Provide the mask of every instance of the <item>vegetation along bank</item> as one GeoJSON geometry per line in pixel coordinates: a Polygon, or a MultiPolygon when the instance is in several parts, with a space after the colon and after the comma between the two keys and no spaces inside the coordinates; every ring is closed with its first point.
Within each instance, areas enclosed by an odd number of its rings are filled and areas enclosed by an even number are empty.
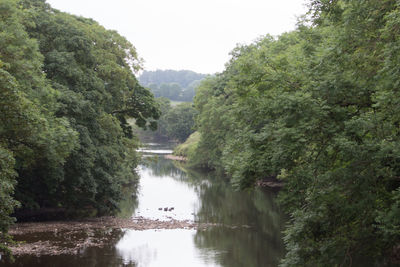
{"type": "MultiPolygon", "coordinates": [[[[175,150],[177,155],[187,158],[187,164],[193,167],[223,172],[237,189],[249,189],[261,181],[272,178],[281,180],[285,184],[278,197],[290,219],[284,233],[286,253],[281,266],[379,266],[400,264],[400,2],[393,0],[310,0],[308,13],[300,19],[297,29],[277,37],[267,35],[248,45],[239,45],[231,53],[231,59],[222,73],[207,77],[200,76],[193,104],[181,104],[174,108],[166,97],[155,100],[150,91],[139,84],[134,73],[142,67],[133,45],[114,31],[107,30],[92,20],[67,14],[53,9],[42,0],[0,0],[0,6],[0,216],[0,253],[7,253],[10,239],[6,231],[13,221],[12,213],[20,214],[45,209],[57,209],[69,216],[79,214],[92,215],[113,214],[121,197],[121,186],[137,181],[134,169],[138,165],[137,142],[132,131],[132,122],[144,129],[155,129],[158,118],[160,127],[156,133],[186,143],[175,150]]],[[[179,88],[175,85],[156,85],[151,89],[161,97],[161,87],[173,92],[177,101],[190,100],[192,90],[179,88]]]]}
{"type": "Polygon", "coordinates": [[[135,151],[138,143],[132,134],[131,127],[127,122],[127,118],[134,118],[137,125],[143,128],[155,128],[160,112],[150,91],[139,85],[134,73],[142,67],[134,47],[123,37],[114,31],[107,30],[93,20],[64,13],[53,9],[43,0],[0,0],[0,7],[0,190],[0,253],[7,254],[10,240],[6,230],[14,220],[10,215],[18,208],[17,214],[46,209],[61,210],[65,216],[113,214],[120,199],[122,185],[137,182],[137,177],[134,170],[138,163],[138,156],[135,151]]]}
{"type": "Polygon", "coordinates": [[[387,0],[353,1],[349,0],[309,0],[309,11],[299,22],[297,29],[276,38],[268,35],[260,38],[250,45],[240,45],[230,53],[232,57],[223,73],[204,79],[197,89],[194,104],[198,114],[196,121],[197,133],[182,147],[176,151],[178,155],[190,157],[188,163],[196,167],[219,170],[227,174],[233,184],[240,189],[250,188],[260,181],[269,177],[276,177],[286,184],[278,196],[290,218],[284,237],[287,253],[281,264],[285,266],[334,266],[399,264],[400,254],[400,7],[399,1],[387,0]]]}

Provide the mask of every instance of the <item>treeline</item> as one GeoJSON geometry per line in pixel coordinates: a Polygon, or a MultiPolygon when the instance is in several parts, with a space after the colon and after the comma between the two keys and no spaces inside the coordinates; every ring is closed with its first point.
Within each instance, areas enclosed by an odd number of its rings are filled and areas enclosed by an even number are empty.
{"type": "Polygon", "coordinates": [[[150,130],[152,129],[145,130],[138,127],[134,127],[134,133],[139,136],[139,140],[158,142],[174,141],[182,143],[194,132],[195,118],[197,114],[197,110],[193,107],[193,103],[181,103],[177,105],[171,105],[171,101],[167,98],[161,97],[155,99],[160,109],[161,115],[157,122],[157,130],[150,130]]]}
{"type": "Polygon", "coordinates": [[[194,104],[198,111],[197,126],[201,136],[190,155],[190,162],[197,166],[224,171],[238,188],[253,187],[257,180],[273,177],[281,179],[285,185],[278,198],[290,216],[284,239],[288,251],[281,266],[379,266],[399,263],[400,248],[400,4],[393,0],[372,0],[368,1],[348,0],[312,0],[310,4],[310,11],[300,22],[296,31],[283,34],[277,38],[266,36],[249,45],[237,47],[232,53],[232,58],[223,73],[203,81],[197,91],[194,104]]]}
{"type": "Polygon", "coordinates": [[[155,121],[160,114],[151,92],[140,86],[133,72],[141,68],[135,49],[126,39],[114,31],[107,30],[91,19],[70,15],[51,8],[44,0],[0,0],[0,214],[0,253],[7,250],[7,228],[14,221],[10,216],[17,206],[19,215],[33,210],[48,209],[63,210],[67,213],[85,210],[102,214],[114,211],[121,196],[121,186],[136,180],[134,169],[139,161],[135,152],[137,145],[126,119],[134,117],[138,126],[155,128],[155,121]]]}
{"type": "Polygon", "coordinates": [[[150,88],[155,97],[165,97],[171,100],[192,102],[195,94],[195,88],[199,85],[200,81],[206,77],[206,74],[200,74],[192,71],[186,70],[182,70],[178,71],[174,70],[158,70],[154,71],[145,71],[140,75],[139,79],[140,85],[150,88]]]}

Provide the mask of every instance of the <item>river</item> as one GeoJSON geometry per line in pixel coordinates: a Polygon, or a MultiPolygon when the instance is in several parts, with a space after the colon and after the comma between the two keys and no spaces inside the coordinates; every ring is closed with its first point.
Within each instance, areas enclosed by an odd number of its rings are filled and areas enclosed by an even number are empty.
{"type": "MultiPolygon", "coordinates": [[[[281,231],[284,224],[284,217],[275,201],[276,193],[256,188],[250,192],[238,192],[233,190],[227,181],[214,175],[185,170],[182,164],[163,157],[171,151],[167,148],[152,143],[146,148],[140,150],[144,155],[143,162],[138,168],[140,179],[139,192],[135,199],[127,189],[125,200],[121,203],[121,212],[119,216],[130,217],[134,220],[143,218],[155,221],[186,221],[210,226],[192,229],[160,229],[136,230],[124,229],[91,233],[91,235],[101,235],[106,241],[104,246],[98,247],[87,246],[73,254],[51,255],[24,255],[16,257],[15,263],[6,265],[0,261],[0,266],[110,266],[161,266],[165,267],[223,266],[232,267],[247,266],[258,267],[277,266],[284,253],[281,231]]],[[[67,238],[64,235],[49,233],[31,234],[15,237],[18,240],[67,238]]],[[[82,234],[76,232],[76,237],[82,234]]],[[[67,237],[73,239],[74,235],[67,237]]]]}

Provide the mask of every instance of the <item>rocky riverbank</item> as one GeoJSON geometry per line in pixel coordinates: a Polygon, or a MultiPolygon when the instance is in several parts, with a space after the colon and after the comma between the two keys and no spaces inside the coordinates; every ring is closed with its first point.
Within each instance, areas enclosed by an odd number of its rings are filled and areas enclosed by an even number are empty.
{"type": "Polygon", "coordinates": [[[103,217],[99,218],[76,221],[43,222],[27,223],[17,223],[10,229],[9,233],[14,236],[17,243],[10,248],[15,256],[22,255],[49,255],[76,254],[88,247],[102,247],[108,242],[111,237],[117,235],[125,229],[137,230],[164,229],[196,229],[203,230],[217,224],[202,224],[187,220],[180,221],[173,219],[166,221],[148,219],[141,217],[136,217],[131,219],[127,219],[112,217],[103,217]]]}

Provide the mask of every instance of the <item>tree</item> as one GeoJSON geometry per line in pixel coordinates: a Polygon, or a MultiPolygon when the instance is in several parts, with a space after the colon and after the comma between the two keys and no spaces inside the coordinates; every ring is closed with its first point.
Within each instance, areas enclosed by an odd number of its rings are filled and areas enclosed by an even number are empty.
{"type": "MultiPolygon", "coordinates": [[[[0,252],[8,253],[7,246],[11,239],[7,235],[8,226],[15,220],[9,216],[19,204],[15,199],[13,195],[18,180],[18,187],[23,179],[28,179],[29,175],[38,171],[45,162],[48,169],[56,169],[61,167],[70,153],[77,145],[77,133],[71,129],[68,121],[64,118],[55,118],[54,113],[57,106],[56,93],[49,85],[44,76],[41,67],[43,58],[38,49],[37,42],[29,37],[25,29],[24,24],[28,15],[19,9],[16,1],[10,0],[5,0],[0,3],[0,131],[0,241],[0,252]]],[[[17,190],[17,199],[24,204],[35,204],[24,200],[29,199],[29,194],[22,199],[18,198],[18,188],[17,190]]],[[[37,179],[34,184],[50,185],[49,181],[37,179]]]]}
{"type": "Polygon", "coordinates": [[[166,117],[167,125],[167,132],[170,137],[178,140],[181,142],[185,141],[190,134],[194,132],[194,121],[196,114],[196,110],[193,108],[191,103],[183,103],[178,105],[167,113],[166,117]]]}
{"type": "Polygon", "coordinates": [[[157,122],[158,127],[156,131],[152,131],[148,130],[144,131],[142,130],[136,129],[136,131],[140,137],[144,140],[159,141],[176,141],[183,142],[190,134],[194,132],[194,126],[195,118],[197,114],[196,110],[193,108],[191,103],[182,103],[175,106],[171,106],[171,101],[167,98],[161,97],[156,99],[158,105],[161,112],[161,115],[157,122]]]}
{"type": "Polygon", "coordinates": [[[17,189],[21,198],[31,195],[40,207],[57,206],[70,210],[79,207],[94,209],[100,214],[114,212],[121,195],[121,184],[136,180],[134,170],[138,161],[134,151],[136,144],[133,139],[131,128],[127,123],[127,118],[134,117],[138,126],[155,128],[159,112],[155,105],[154,98],[149,91],[138,84],[133,72],[140,68],[140,61],[137,56],[135,48],[123,37],[116,32],[107,30],[92,20],[63,13],[53,9],[42,0],[22,1],[22,5],[31,17],[33,23],[26,26],[31,37],[39,41],[39,48],[44,57],[43,69],[52,86],[57,90],[58,104],[55,116],[68,118],[72,128],[79,133],[79,148],[75,149],[66,161],[63,168],[55,170],[49,170],[49,174],[45,180],[51,181],[52,185],[51,189],[42,185],[32,187],[33,181],[42,176],[48,165],[44,164],[39,172],[19,184],[17,189]]]}
{"type": "Polygon", "coordinates": [[[202,82],[195,98],[195,105],[199,112],[197,124],[202,137],[193,155],[201,159],[198,163],[217,169],[222,169],[239,189],[252,187],[258,179],[269,177],[283,179],[285,186],[279,197],[291,218],[285,233],[287,255],[282,262],[283,266],[332,266],[372,263],[379,265],[388,263],[399,253],[397,247],[399,242],[398,221],[399,151],[398,82],[397,68],[398,62],[398,15],[399,5],[394,1],[312,1],[310,13],[294,32],[283,34],[276,39],[266,36],[247,46],[239,46],[232,53],[232,58],[222,74],[211,80],[202,82]]]}

